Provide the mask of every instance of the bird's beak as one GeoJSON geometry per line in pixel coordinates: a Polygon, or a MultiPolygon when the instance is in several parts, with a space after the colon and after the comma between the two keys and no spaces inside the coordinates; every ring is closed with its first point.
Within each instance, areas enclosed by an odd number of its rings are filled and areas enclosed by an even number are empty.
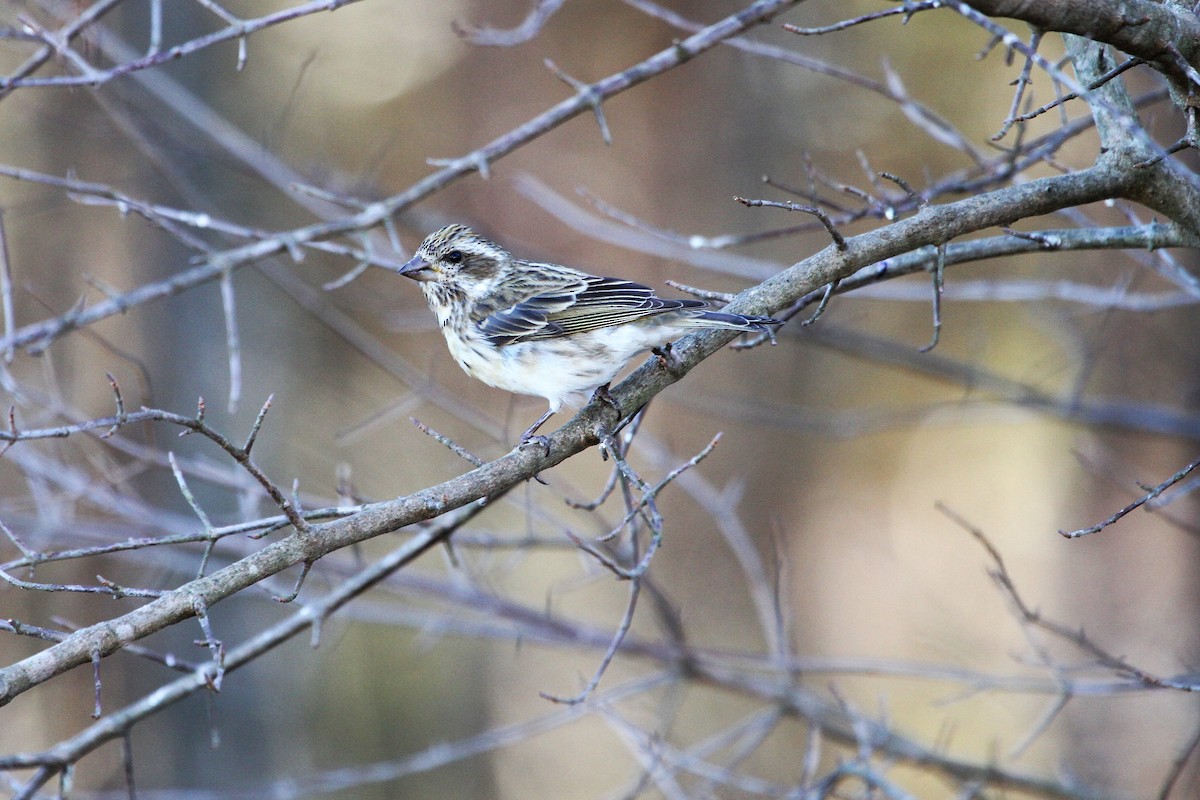
{"type": "Polygon", "coordinates": [[[398,273],[414,280],[421,281],[430,281],[436,279],[430,264],[417,254],[399,269],[398,273]]]}

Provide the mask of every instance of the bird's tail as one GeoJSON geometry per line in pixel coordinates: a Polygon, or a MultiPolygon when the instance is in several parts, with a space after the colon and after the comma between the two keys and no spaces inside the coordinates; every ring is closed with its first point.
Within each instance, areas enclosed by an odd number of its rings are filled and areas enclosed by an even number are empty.
{"type": "Polygon", "coordinates": [[[782,325],[783,321],[766,316],[737,314],[721,311],[703,310],[682,324],[688,327],[709,328],[721,328],[768,333],[772,332],[774,326],[782,325]]]}

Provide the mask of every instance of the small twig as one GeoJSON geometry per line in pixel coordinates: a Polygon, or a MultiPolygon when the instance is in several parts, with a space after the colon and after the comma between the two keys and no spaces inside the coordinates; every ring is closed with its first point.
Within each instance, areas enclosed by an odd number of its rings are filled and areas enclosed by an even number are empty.
{"type": "MultiPolygon", "coordinates": [[[[45,583],[21,580],[4,569],[0,569],[0,580],[21,589],[51,592],[67,592],[83,594],[98,594],[107,595],[116,599],[130,597],[155,599],[164,596],[167,592],[159,590],[125,587],[99,575],[95,576],[99,585],[45,583]]],[[[35,562],[45,561],[44,557],[36,557],[35,562]]]]}
{"type": "MultiPolygon", "coordinates": [[[[1018,122],[1029,121],[1071,100],[1078,99],[1079,95],[1074,91],[1061,94],[1054,100],[1038,108],[1015,117],[1013,121],[1018,122]]],[[[1138,66],[1145,63],[1143,60],[1135,57],[1126,60],[1108,71],[1103,75],[1089,83],[1086,88],[1090,91],[1100,87],[1134,66],[1138,66]]],[[[1027,60],[1027,64],[1032,63],[1027,60]]],[[[1056,81],[1055,86],[1059,86],[1056,81]]]]}
{"type": "Polygon", "coordinates": [[[580,693],[571,697],[563,697],[540,691],[539,696],[553,703],[571,705],[577,705],[587,700],[598,686],[603,676],[614,659],[632,624],[641,588],[641,581],[636,579],[631,582],[629,599],[623,617],[591,679],[580,693]]]}
{"type": "Polygon", "coordinates": [[[101,686],[101,665],[102,656],[98,644],[93,646],[91,653],[91,660],[93,673],[94,706],[92,714],[92,719],[99,719],[102,715],[101,686]]]}
{"type": "Polygon", "coordinates": [[[62,59],[74,66],[85,83],[95,86],[100,84],[102,77],[102,73],[94,68],[86,59],[69,46],[69,38],[44,28],[31,18],[20,16],[19,20],[22,27],[33,33],[62,59]]]}
{"type": "Polygon", "coordinates": [[[879,173],[879,176],[896,184],[916,203],[918,208],[922,209],[928,206],[929,202],[927,198],[913,189],[913,188],[903,177],[890,172],[884,171],[879,173]]]}
{"type": "Polygon", "coordinates": [[[228,353],[229,375],[230,383],[228,401],[228,410],[231,415],[236,412],[241,393],[242,375],[242,367],[240,339],[237,320],[235,296],[231,270],[226,270],[220,277],[219,284],[225,323],[226,344],[228,353]]]}
{"type": "Polygon", "coordinates": [[[410,417],[410,422],[421,431],[472,465],[477,467],[482,465],[486,462],[446,436],[433,429],[414,417],[410,417]]]}
{"type": "Polygon", "coordinates": [[[1200,466],[1200,459],[1184,467],[1165,481],[1153,487],[1149,487],[1139,484],[1147,493],[1124,507],[1096,525],[1071,531],[1059,530],[1060,534],[1069,539],[1077,538],[1090,534],[1096,533],[1113,524],[1131,512],[1151,501],[1160,495],[1167,489],[1185,478],[1200,466]]]}
{"type": "Polygon", "coordinates": [[[819,180],[822,185],[828,186],[832,182],[820,175],[815,166],[811,163],[809,154],[805,153],[805,168],[809,179],[810,189],[805,189],[784,182],[768,175],[764,175],[762,179],[764,184],[820,205],[838,214],[845,216],[855,212],[847,206],[825,197],[817,190],[815,184],[819,180]]]}
{"type": "Polygon", "coordinates": [[[944,280],[946,261],[946,243],[941,243],[937,246],[935,266],[933,272],[932,321],[933,331],[931,340],[924,346],[919,351],[925,354],[935,348],[939,341],[942,324],[941,308],[944,289],[944,280]]]}
{"type": "Polygon", "coordinates": [[[806,327],[816,322],[823,314],[833,294],[841,283],[841,279],[836,279],[825,286],[825,290],[812,315],[800,323],[802,327],[806,327]]]}
{"type": "Polygon", "coordinates": [[[564,502],[571,508],[587,511],[593,511],[605,502],[611,495],[617,484],[620,473],[615,467],[610,472],[606,482],[600,493],[594,500],[586,501],[575,500],[569,497],[564,498],[564,502]]]}
{"type": "MultiPolygon", "coordinates": [[[[933,296],[932,301],[933,331],[931,339],[926,345],[920,348],[920,352],[925,353],[931,351],[939,342],[942,323],[941,310],[946,262],[947,245],[943,242],[937,245],[936,258],[933,273],[933,296]]],[[[916,203],[919,210],[925,210],[929,204],[927,198],[915,191],[907,181],[900,176],[889,172],[881,172],[880,176],[900,186],[916,203]]]]}
{"type": "Polygon", "coordinates": [[[206,672],[206,679],[210,689],[216,692],[220,691],[225,670],[224,661],[224,644],[214,636],[207,612],[207,602],[201,597],[195,597],[192,602],[194,613],[200,625],[205,638],[201,644],[207,647],[216,669],[210,674],[206,672]]]}
{"type": "MultiPolygon", "coordinates": [[[[799,205],[794,203],[762,200],[753,200],[735,196],[734,200],[749,207],[776,207],[810,214],[816,217],[822,224],[832,239],[834,245],[839,252],[846,252],[848,248],[847,242],[830,218],[823,210],[815,206],[799,205]]],[[[833,294],[840,282],[840,278],[833,281],[826,286],[825,292],[812,315],[801,323],[802,327],[815,323],[825,311],[833,294]]],[[[774,332],[768,329],[763,332],[770,338],[772,344],[775,343],[774,332]]]]}
{"type": "Polygon", "coordinates": [[[346,272],[340,277],[322,284],[321,288],[326,291],[333,291],[341,288],[347,285],[356,279],[370,268],[371,264],[367,259],[360,259],[354,267],[346,272]]]}
{"type": "Polygon", "coordinates": [[[132,739],[132,728],[127,728],[121,738],[122,742],[121,752],[123,773],[126,787],[128,800],[136,800],[136,794],[134,778],[134,765],[132,739]]]}
{"type": "Polygon", "coordinates": [[[663,282],[667,285],[701,299],[709,301],[713,301],[725,304],[731,301],[736,296],[732,293],[702,289],[691,285],[682,283],[671,279],[665,279],[663,282]]]}
{"type": "MultiPolygon", "coordinates": [[[[600,494],[593,501],[579,501],[569,498],[564,498],[564,502],[571,508],[590,511],[594,510],[604,503],[611,495],[616,487],[621,475],[620,469],[615,464],[600,494]]],[[[628,419],[626,423],[619,425],[614,436],[619,435],[618,446],[622,455],[627,453],[643,422],[648,408],[648,404],[640,409],[628,419]]],[[[607,460],[606,450],[603,457],[607,460]]]]}
{"type": "Polygon", "coordinates": [[[15,314],[14,310],[12,277],[8,251],[7,236],[5,231],[3,210],[0,208],[0,311],[2,311],[5,338],[10,344],[4,349],[3,358],[5,363],[11,363],[14,357],[15,349],[12,343],[13,333],[15,329],[15,314]]]}
{"type": "Polygon", "coordinates": [[[190,489],[183,474],[178,465],[174,452],[168,451],[168,458],[169,463],[182,495],[203,526],[205,537],[207,541],[196,578],[203,577],[206,571],[208,563],[217,541],[212,524],[203,509],[199,504],[190,489]]]}
{"type": "Polygon", "coordinates": [[[743,198],[739,196],[733,196],[735,201],[749,207],[774,207],[813,215],[820,221],[829,234],[838,252],[844,252],[848,249],[848,245],[844,237],[839,231],[827,214],[822,210],[814,206],[796,204],[789,201],[775,201],[743,198]]]}
{"type": "Polygon", "coordinates": [[[236,68],[239,72],[243,71],[247,62],[247,36],[245,32],[249,22],[237,17],[212,0],[195,0],[201,5],[207,8],[233,29],[243,31],[237,38],[238,46],[236,68]]]}
{"type": "MultiPolygon", "coordinates": [[[[996,142],[1002,139],[1017,122],[1017,118],[1026,89],[1032,82],[1030,77],[1033,65],[1033,59],[1027,56],[1020,74],[1015,81],[1016,88],[1009,113],[1000,130],[991,137],[991,141],[996,142]]],[[[1031,34],[1029,47],[1032,52],[1036,52],[1039,46],[1043,36],[1041,31],[1035,29],[1031,34]]]]}
{"type": "Polygon", "coordinates": [[[898,15],[904,15],[906,23],[915,13],[926,10],[939,8],[942,4],[941,0],[922,0],[918,2],[906,2],[897,7],[866,14],[826,26],[814,27],[802,27],[786,23],[781,26],[785,31],[804,36],[813,36],[836,32],[873,21],[898,15]]]}
{"type": "MultiPolygon", "coordinates": [[[[1173,689],[1186,692],[1195,692],[1199,688],[1194,680],[1185,675],[1179,678],[1161,678],[1142,669],[1102,648],[1086,636],[1082,630],[1046,618],[1037,610],[1029,605],[1020,594],[998,550],[982,530],[972,525],[962,517],[939,502],[935,507],[978,541],[988,553],[995,566],[990,574],[1012,604],[1021,621],[1028,626],[1038,628],[1056,638],[1069,643],[1082,652],[1093,657],[1102,666],[1144,687],[1159,689],[1173,689]]],[[[1058,670],[1046,650],[1035,644],[1039,651],[1039,656],[1048,669],[1058,670]]]]}
{"type": "Polygon", "coordinates": [[[623,567],[594,548],[573,537],[575,542],[621,579],[635,579],[644,574],[661,543],[663,521],[656,504],[658,494],[684,472],[700,463],[712,452],[722,437],[718,432],[709,443],[693,457],[670,471],[663,479],[653,486],[648,485],[626,461],[619,445],[609,437],[602,445],[610,452],[614,464],[628,484],[637,489],[641,496],[637,502],[631,504],[624,518],[607,534],[598,539],[602,542],[616,538],[622,529],[630,525],[639,517],[645,520],[651,532],[651,538],[646,550],[637,564],[629,568],[623,567]]]}
{"type": "Polygon", "coordinates": [[[565,0],[537,0],[534,6],[520,24],[510,29],[482,28],[469,28],[453,21],[451,26],[455,33],[472,44],[482,46],[512,47],[531,40],[536,37],[550,17],[562,6],[565,0]]]}
{"type": "Polygon", "coordinates": [[[1,519],[0,522],[0,530],[20,551],[28,562],[32,566],[42,560],[41,555],[27,546],[1,519]]]}

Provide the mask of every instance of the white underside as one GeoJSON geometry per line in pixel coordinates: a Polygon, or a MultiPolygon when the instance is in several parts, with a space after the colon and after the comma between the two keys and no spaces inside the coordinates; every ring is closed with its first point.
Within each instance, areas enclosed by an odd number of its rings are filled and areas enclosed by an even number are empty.
{"type": "Polygon", "coordinates": [[[599,329],[567,337],[512,344],[496,348],[484,342],[470,343],[444,329],[451,353],[469,375],[492,386],[512,392],[544,397],[554,412],[564,405],[578,406],[587,401],[596,388],[611,381],[631,359],[640,353],[670,341],[686,331],[675,325],[634,323],[599,329]]]}

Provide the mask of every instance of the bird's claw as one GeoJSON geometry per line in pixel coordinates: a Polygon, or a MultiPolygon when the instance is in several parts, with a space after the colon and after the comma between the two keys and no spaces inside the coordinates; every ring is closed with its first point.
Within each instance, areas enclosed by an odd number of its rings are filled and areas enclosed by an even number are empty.
{"type": "Polygon", "coordinates": [[[547,456],[550,454],[551,446],[549,438],[543,435],[537,435],[530,433],[523,435],[518,445],[518,449],[524,448],[526,445],[533,444],[539,445],[543,450],[543,456],[547,456]]]}
{"type": "Polygon", "coordinates": [[[652,348],[651,351],[657,358],[662,367],[669,372],[674,373],[681,363],[670,342],[663,345],[652,348]]]}
{"type": "Polygon", "coordinates": [[[601,401],[611,407],[617,414],[619,419],[623,414],[621,407],[609,391],[609,384],[604,384],[594,390],[593,399],[601,401]]]}

